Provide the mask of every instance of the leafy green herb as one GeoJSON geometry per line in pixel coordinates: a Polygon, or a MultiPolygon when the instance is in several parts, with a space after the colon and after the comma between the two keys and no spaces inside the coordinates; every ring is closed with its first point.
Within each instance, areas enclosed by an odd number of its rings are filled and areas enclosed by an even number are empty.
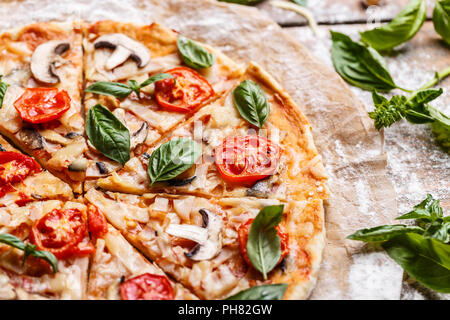
{"type": "Polygon", "coordinates": [[[293,2],[301,6],[302,6],[306,7],[307,5],[307,0],[290,0],[293,2]]]}
{"type": "Polygon", "coordinates": [[[55,274],[58,270],[58,261],[54,255],[51,252],[45,251],[36,250],[36,246],[31,244],[26,244],[21,240],[14,236],[9,234],[0,234],[0,242],[18,249],[24,251],[24,255],[23,264],[25,263],[27,259],[30,255],[44,260],[48,262],[52,267],[55,274]]]}
{"type": "Polygon", "coordinates": [[[366,90],[389,91],[395,88],[399,88],[394,82],[388,70],[384,59],[373,49],[360,43],[354,41],[346,35],[338,32],[331,31],[332,45],[331,53],[334,66],[337,72],[348,82],[362,89],[366,90]]]}
{"type": "Polygon", "coordinates": [[[411,0],[405,8],[389,23],[378,28],[363,32],[361,32],[361,38],[363,42],[368,44],[375,49],[379,51],[383,51],[390,50],[399,45],[409,40],[416,34],[423,24],[426,18],[426,5],[425,0],[411,0]]]}
{"type": "Polygon", "coordinates": [[[404,234],[393,238],[382,244],[383,247],[392,259],[396,261],[407,273],[419,282],[430,288],[439,292],[450,293],[450,245],[442,243],[433,239],[427,239],[420,235],[416,234],[404,234]]]}
{"type": "Polygon", "coordinates": [[[6,95],[6,91],[8,86],[8,84],[4,83],[2,80],[2,75],[0,75],[0,109],[1,109],[5,95],[6,95]]]}
{"type": "Polygon", "coordinates": [[[450,46],[450,0],[443,0],[441,1],[437,1],[433,12],[433,21],[434,27],[436,31],[443,39],[450,46]]]}
{"type": "Polygon", "coordinates": [[[130,159],[130,133],[126,126],[120,122],[108,108],[100,104],[98,104],[89,109],[86,121],[86,132],[89,140],[95,148],[108,158],[116,161],[123,165],[130,159]]]}
{"type": "Polygon", "coordinates": [[[153,152],[150,157],[148,167],[148,173],[151,180],[151,185],[157,182],[171,180],[191,167],[200,156],[201,154],[201,146],[192,139],[182,138],[176,138],[162,145],[153,152]]]}
{"type": "Polygon", "coordinates": [[[268,101],[265,93],[260,86],[256,83],[250,80],[244,80],[234,89],[232,93],[235,104],[242,117],[252,124],[260,128],[261,128],[264,123],[268,117],[270,112],[270,105],[268,101]]]}
{"type": "Polygon", "coordinates": [[[287,284],[273,284],[271,285],[264,285],[256,286],[246,290],[244,290],[234,295],[227,298],[226,300],[281,300],[287,288],[287,284]]]}
{"type": "Polygon", "coordinates": [[[185,64],[190,67],[196,69],[201,69],[211,67],[215,62],[215,55],[209,52],[202,46],[196,42],[192,40],[180,35],[177,40],[178,49],[180,53],[185,64]]]}
{"type": "Polygon", "coordinates": [[[234,3],[244,5],[249,5],[247,6],[254,5],[255,5],[263,1],[264,0],[219,0],[217,1],[223,2],[234,3]]]}
{"type": "Polygon", "coordinates": [[[427,195],[427,198],[413,208],[413,210],[397,218],[398,220],[410,219],[414,219],[418,226],[394,225],[389,225],[381,226],[369,229],[361,229],[346,238],[368,242],[374,242],[383,241],[382,245],[389,255],[409,273],[413,278],[427,286],[437,291],[450,293],[450,244],[450,216],[444,216],[442,208],[439,203],[439,200],[433,198],[432,195],[427,195]]]}
{"type": "Polygon", "coordinates": [[[87,87],[85,90],[87,92],[111,96],[121,99],[128,97],[134,91],[140,99],[140,89],[141,89],[158,81],[168,78],[174,78],[169,74],[161,73],[152,76],[140,84],[134,80],[128,80],[128,85],[122,83],[110,82],[97,82],[87,87]]]}
{"type": "Polygon", "coordinates": [[[281,221],[284,208],[284,205],[275,205],[271,206],[267,206],[261,210],[253,221],[250,229],[247,244],[247,250],[250,261],[255,269],[256,269],[262,273],[265,280],[267,279],[267,275],[279,262],[281,255],[281,240],[276,231],[276,227],[281,221]]]}

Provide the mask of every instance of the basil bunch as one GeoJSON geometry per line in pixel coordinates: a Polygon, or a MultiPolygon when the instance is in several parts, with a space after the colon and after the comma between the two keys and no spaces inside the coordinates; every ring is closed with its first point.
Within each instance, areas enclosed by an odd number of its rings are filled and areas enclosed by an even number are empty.
{"type": "Polygon", "coordinates": [[[262,89],[258,84],[251,80],[243,80],[232,92],[234,103],[242,117],[252,124],[260,128],[261,128],[268,117],[270,112],[270,105],[268,101],[265,93],[262,89]]]}
{"type": "Polygon", "coordinates": [[[389,23],[378,28],[363,32],[361,32],[361,38],[363,42],[368,44],[375,49],[381,51],[385,51],[390,50],[412,38],[420,29],[426,19],[426,5],[425,0],[411,0],[405,8],[389,23]]]}
{"type": "Polygon", "coordinates": [[[393,260],[394,259],[410,275],[418,281],[426,286],[439,292],[450,293],[450,216],[444,217],[442,207],[440,207],[439,200],[434,199],[431,195],[427,195],[427,198],[419,204],[415,206],[413,210],[397,218],[398,220],[411,219],[415,220],[417,226],[399,225],[388,225],[367,229],[362,229],[347,237],[349,239],[367,242],[382,242],[382,246],[393,260]]]}
{"type": "Polygon", "coordinates": [[[450,46],[450,0],[440,0],[442,1],[437,1],[433,13],[433,21],[434,27],[436,31],[443,39],[450,46]]]}
{"type": "Polygon", "coordinates": [[[227,298],[226,300],[281,300],[287,288],[287,284],[272,284],[270,285],[264,285],[256,286],[246,290],[244,290],[234,295],[227,298]]]}
{"type": "Polygon", "coordinates": [[[154,151],[151,154],[148,165],[148,173],[151,180],[151,185],[158,182],[171,180],[177,176],[190,168],[201,155],[201,146],[192,139],[182,138],[175,138],[162,145],[154,151]]]}
{"type": "Polygon", "coordinates": [[[4,97],[6,94],[6,92],[8,85],[2,81],[2,75],[0,75],[0,110],[1,108],[3,103],[4,97]]]}
{"type": "Polygon", "coordinates": [[[89,109],[86,121],[86,132],[89,140],[95,148],[108,158],[118,162],[123,165],[130,159],[130,134],[128,128],[118,119],[114,115],[108,108],[100,104],[98,104],[89,109]]]}
{"type": "Polygon", "coordinates": [[[267,275],[278,263],[281,257],[281,240],[277,233],[276,227],[281,221],[284,208],[284,205],[265,206],[258,214],[251,224],[247,244],[247,251],[249,259],[255,269],[262,273],[265,281],[267,279],[267,275]]]}
{"type": "Polygon", "coordinates": [[[117,98],[122,99],[128,97],[134,91],[140,99],[140,89],[152,84],[158,81],[168,78],[174,78],[169,74],[161,73],[152,76],[140,84],[139,84],[134,80],[128,80],[128,85],[122,83],[108,82],[97,82],[89,86],[85,90],[85,92],[89,92],[99,94],[113,96],[117,98]]]}
{"type": "Polygon", "coordinates": [[[21,240],[14,236],[9,234],[0,234],[0,242],[23,251],[24,251],[24,255],[23,264],[24,264],[30,255],[44,260],[48,262],[52,267],[54,273],[58,272],[58,261],[54,255],[50,252],[46,251],[36,250],[36,246],[31,244],[26,244],[21,240]]]}
{"type": "Polygon", "coordinates": [[[196,42],[192,40],[180,35],[177,40],[177,46],[180,53],[185,64],[190,67],[196,69],[201,69],[211,67],[215,62],[215,55],[209,52],[202,46],[196,42]]]}

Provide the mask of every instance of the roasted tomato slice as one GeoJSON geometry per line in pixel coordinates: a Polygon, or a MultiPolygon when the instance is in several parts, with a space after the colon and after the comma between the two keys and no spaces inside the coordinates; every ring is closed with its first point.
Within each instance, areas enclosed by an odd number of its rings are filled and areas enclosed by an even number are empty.
{"type": "Polygon", "coordinates": [[[107,233],[108,229],[107,223],[105,218],[103,214],[99,211],[97,207],[89,203],[88,208],[88,224],[89,230],[91,234],[94,238],[99,238],[103,236],[107,233]]]}
{"type": "Polygon", "coordinates": [[[57,259],[64,259],[73,256],[82,256],[90,254],[93,250],[92,245],[88,244],[82,243],[83,239],[87,236],[87,224],[81,211],[77,209],[67,209],[63,210],[55,209],[38,220],[32,227],[30,233],[30,242],[36,245],[38,249],[48,251],[54,254],[57,259]]]}
{"type": "Polygon", "coordinates": [[[215,149],[215,161],[219,172],[224,179],[230,182],[251,185],[257,181],[273,174],[277,167],[280,156],[280,148],[269,140],[263,137],[255,135],[250,135],[246,136],[238,136],[226,138],[220,146],[215,149]]]}
{"type": "Polygon", "coordinates": [[[0,197],[4,196],[4,195],[11,186],[13,184],[21,181],[25,179],[28,175],[36,173],[42,170],[41,166],[33,159],[31,157],[15,152],[5,151],[0,153],[0,197]]]}
{"type": "Polygon", "coordinates": [[[59,90],[55,88],[29,88],[14,102],[14,106],[23,120],[34,124],[45,123],[60,118],[70,107],[70,98],[68,94],[65,90],[59,90]]]}
{"type": "MultiPolygon", "coordinates": [[[[247,244],[250,228],[252,223],[254,219],[250,219],[241,225],[238,230],[238,234],[239,244],[242,256],[248,265],[252,265],[248,256],[247,249],[247,244]]],[[[280,225],[276,226],[277,234],[280,238],[281,251],[281,255],[280,259],[278,263],[279,263],[288,255],[289,251],[288,242],[289,238],[287,233],[285,233],[280,225]]]]}
{"type": "Polygon", "coordinates": [[[194,112],[201,104],[210,98],[215,95],[213,88],[206,79],[193,70],[185,67],[178,67],[164,72],[170,74],[175,78],[168,78],[155,82],[155,94],[158,104],[162,107],[172,111],[188,113],[187,112],[194,112]]]}
{"type": "Polygon", "coordinates": [[[120,285],[120,292],[122,300],[173,300],[175,296],[173,289],[168,279],[164,276],[146,273],[141,275],[137,276],[126,281],[120,285]]]}

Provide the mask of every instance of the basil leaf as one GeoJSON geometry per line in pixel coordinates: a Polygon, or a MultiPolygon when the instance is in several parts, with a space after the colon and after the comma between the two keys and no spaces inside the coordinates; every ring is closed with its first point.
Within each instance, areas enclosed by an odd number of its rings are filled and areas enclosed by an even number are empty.
{"type": "Polygon", "coordinates": [[[8,84],[4,83],[2,80],[2,75],[0,75],[0,109],[1,109],[5,95],[6,95],[6,91],[8,86],[8,84]]]}
{"type": "Polygon", "coordinates": [[[306,7],[307,5],[307,0],[290,0],[293,2],[301,6],[302,6],[306,7]]]}
{"type": "Polygon", "coordinates": [[[227,298],[226,300],[281,300],[287,288],[287,284],[274,284],[270,285],[264,285],[256,286],[240,292],[234,295],[227,298]]]}
{"type": "Polygon", "coordinates": [[[443,39],[450,46],[450,0],[443,0],[441,1],[437,1],[433,12],[433,21],[434,27],[436,31],[443,39]]]}
{"type": "Polygon", "coordinates": [[[436,141],[450,154],[450,117],[449,117],[438,110],[430,106],[427,106],[428,111],[435,121],[431,123],[431,128],[435,136],[436,141]]]}
{"type": "Polygon", "coordinates": [[[116,161],[123,165],[130,159],[130,133],[126,126],[119,121],[106,107],[100,104],[98,104],[89,109],[86,121],[86,132],[90,142],[93,144],[95,148],[108,158],[116,161]]]}
{"type": "Polygon", "coordinates": [[[58,261],[54,255],[51,252],[45,251],[36,250],[36,246],[31,244],[26,244],[21,240],[14,236],[9,234],[0,234],[0,242],[24,251],[24,258],[23,262],[24,264],[29,255],[42,259],[48,262],[52,267],[55,274],[58,270],[58,261]]]}
{"type": "Polygon", "coordinates": [[[372,97],[375,107],[374,111],[368,113],[369,117],[374,120],[374,126],[379,130],[384,127],[388,127],[400,120],[404,117],[405,107],[407,100],[407,98],[403,96],[393,96],[390,101],[380,95],[375,91],[372,92],[372,97]]]}
{"type": "Polygon", "coordinates": [[[389,91],[397,87],[387,69],[387,66],[383,58],[373,49],[364,45],[353,41],[347,35],[337,32],[331,31],[332,47],[331,52],[333,64],[337,72],[348,82],[362,89],[367,90],[389,91]]]}
{"type": "Polygon", "coordinates": [[[202,46],[196,42],[185,37],[180,35],[177,40],[178,49],[180,53],[185,64],[190,67],[195,69],[199,69],[211,67],[215,62],[215,55],[209,52],[202,46]]]}
{"type": "Polygon", "coordinates": [[[85,88],[85,92],[90,92],[98,94],[107,95],[116,97],[120,99],[125,98],[133,92],[133,90],[125,84],[112,82],[97,82],[85,88]]]}
{"type": "Polygon", "coordinates": [[[382,245],[390,257],[394,260],[412,277],[419,282],[428,287],[439,292],[450,293],[450,245],[444,244],[432,239],[426,239],[422,236],[417,234],[404,234],[395,237],[384,243],[382,245]]]}
{"type": "Polygon", "coordinates": [[[418,91],[409,98],[408,99],[407,108],[405,113],[405,117],[409,122],[417,124],[432,122],[434,121],[434,118],[430,115],[428,103],[440,96],[443,92],[442,87],[438,90],[432,89],[418,91]]]}
{"type": "Polygon", "coordinates": [[[268,118],[270,111],[270,105],[268,101],[265,93],[260,86],[256,83],[250,80],[244,80],[232,91],[234,102],[238,110],[242,117],[252,124],[260,128],[268,118]]]}
{"type": "Polygon", "coordinates": [[[425,222],[430,222],[434,221],[438,218],[443,218],[443,212],[442,207],[440,207],[440,199],[434,199],[432,195],[428,194],[426,198],[422,202],[415,206],[414,206],[413,210],[396,218],[398,220],[410,219],[414,219],[419,220],[425,222]]]}
{"type": "Polygon", "coordinates": [[[252,263],[253,267],[262,273],[265,280],[267,279],[267,273],[271,271],[279,262],[281,255],[281,241],[275,228],[281,221],[284,208],[284,205],[275,205],[271,206],[267,206],[261,210],[253,221],[250,229],[247,244],[247,250],[250,262],[252,263]]]}
{"type": "Polygon", "coordinates": [[[152,76],[140,84],[139,87],[142,88],[152,84],[158,81],[168,78],[173,78],[173,76],[171,74],[161,73],[152,76]]]}
{"type": "Polygon", "coordinates": [[[363,42],[368,44],[375,49],[379,51],[383,51],[390,50],[412,38],[418,31],[420,29],[426,18],[426,5],[425,0],[411,0],[405,8],[389,23],[378,28],[367,31],[361,33],[361,38],[363,42]]]}
{"type": "Polygon", "coordinates": [[[151,154],[148,166],[148,173],[151,180],[151,185],[159,181],[167,181],[174,178],[191,167],[200,156],[202,151],[201,146],[192,139],[182,138],[176,138],[162,145],[151,154]]]}
{"type": "Polygon", "coordinates": [[[425,230],[421,228],[416,226],[394,225],[383,225],[385,226],[380,226],[372,228],[359,230],[346,238],[353,240],[357,240],[367,242],[372,242],[385,241],[390,239],[398,235],[408,233],[414,233],[423,234],[425,230]]]}
{"type": "Polygon", "coordinates": [[[450,241],[450,222],[446,222],[444,223],[443,219],[438,219],[438,220],[431,223],[423,235],[425,239],[426,238],[433,238],[443,243],[449,243],[450,241]]]}
{"type": "Polygon", "coordinates": [[[221,2],[234,3],[244,5],[254,5],[259,3],[263,1],[264,0],[217,0],[221,2]]]}

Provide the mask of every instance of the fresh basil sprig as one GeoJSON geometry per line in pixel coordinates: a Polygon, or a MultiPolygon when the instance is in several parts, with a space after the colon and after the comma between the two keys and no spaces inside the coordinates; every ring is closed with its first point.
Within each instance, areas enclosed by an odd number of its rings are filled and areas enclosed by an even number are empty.
{"type": "Polygon", "coordinates": [[[433,12],[433,21],[434,27],[436,31],[443,39],[450,46],[450,0],[443,0],[441,1],[437,1],[433,12]]]}
{"type": "Polygon", "coordinates": [[[2,75],[0,75],[0,109],[1,109],[5,95],[6,95],[6,91],[8,86],[9,85],[2,81],[2,75]]]}
{"type": "Polygon", "coordinates": [[[450,293],[450,216],[444,216],[442,208],[439,203],[439,200],[433,198],[432,195],[427,195],[427,198],[413,208],[413,210],[397,218],[398,220],[411,219],[415,219],[416,226],[398,225],[390,225],[380,226],[373,228],[359,230],[346,238],[368,242],[382,242],[382,246],[393,260],[394,259],[405,271],[418,281],[430,288],[440,292],[450,293]]]}
{"type": "Polygon", "coordinates": [[[252,124],[260,128],[261,128],[268,117],[270,112],[270,105],[268,101],[265,93],[262,89],[258,84],[251,80],[243,80],[232,92],[234,103],[242,117],[252,124]]]}
{"type": "Polygon", "coordinates": [[[191,167],[200,156],[202,151],[201,146],[192,139],[184,138],[175,138],[162,145],[154,151],[151,154],[148,165],[148,173],[151,180],[151,185],[158,182],[171,180],[191,167]]]}
{"type": "Polygon", "coordinates": [[[95,148],[108,158],[118,162],[123,165],[130,159],[130,133],[126,126],[118,119],[114,115],[108,108],[100,104],[98,104],[89,109],[86,121],[86,132],[89,140],[95,148]]]}
{"type": "Polygon", "coordinates": [[[387,68],[386,62],[374,49],[361,43],[355,42],[347,35],[337,32],[331,31],[332,46],[331,53],[333,64],[336,70],[345,80],[353,85],[365,90],[374,90],[387,92],[395,88],[399,88],[394,82],[387,68]]]}
{"type": "Polygon", "coordinates": [[[226,300],[281,300],[287,288],[287,284],[272,284],[268,285],[262,285],[253,287],[242,291],[234,295],[227,298],[226,300]]]}
{"type": "Polygon", "coordinates": [[[52,267],[54,273],[58,272],[58,261],[56,257],[50,252],[46,251],[36,250],[36,246],[31,244],[26,244],[21,240],[14,236],[9,234],[0,234],[0,242],[18,249],[24,251],[24,255],[23,264],[25,264],[26,260],[30,255],[44,260],[48,262],[52,267]]]}
{"type": "Polygon", "coordinates": [[[277,233],[276,227],[281,221],[284,208],[284,205],[265,206],[258,214],[251,224],[247,244],[247,250],[250,262],[251,262],[254,268],[262,273],[265,281],[267,279],[267,275],[279,262],[281,255],[281,240],[277,233]]]}
{"type": "Polygon", "coordinates": [[[183,60],[186,65],[192,68],[197,69],[201,69],[211,67],[215,62],[215,55],[209,52],[202,46],[196,42],[192,40],[180,35],[177,40],[177,46],[183,60]]]}
{"type": "Polygon", "coordinates": [[[379,51],[385,51],[390,50],[412,38],[420,29],[426,19],[426,5],[425,0],[411,0],[405,8],[389,23],[380,27],[367,31],[361,33],[361,38],[363,42],[368,44],[375,49],[379,51]]]}
{"type": "Polygon", "coordinates": [[[152,76],[140,84],[134,80],[128,80],[128,85],[122,83],[110,82],[102,82],[104,81],[97,82],[89,86],[85,90],[85,92],[89,92],[99,94],[113,96],[117,98],[122,99],[128,97],[134,91],[140,99],[140,89],[141,89],[158,81],[168,78],[174,78],[169,74],[161,73],[152,76]]]}

